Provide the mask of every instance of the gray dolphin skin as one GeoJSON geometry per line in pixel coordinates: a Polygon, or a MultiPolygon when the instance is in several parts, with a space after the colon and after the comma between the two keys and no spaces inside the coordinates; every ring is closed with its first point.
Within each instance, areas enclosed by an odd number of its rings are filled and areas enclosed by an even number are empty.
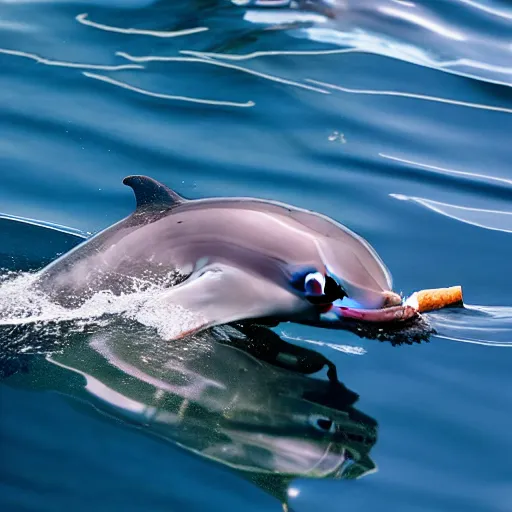
{"type": "Polygon", "coordinates": [[[219,198],[187,200],[157,181],[145,176],[129,176],[122,182],[133,189],[136,201],[134,213],[77,246],[40,271],[38,287],[57,303],[69,307],[76,307],[99,291],[108,290],[115,294],[133,291],[134,287],[160,285],[163,289],[160,299],[165,306],[183,308],[194,316],[176,339],[215,325],[245,320],[257,320],[276,323],[285,321],[340,328],[346,319],[368,322],[390,322],[406,320],[416,314],[415,310],[401,304],[401,298],[392,291],[390,274],[373,248],[363,239],[340,224],[323,215],[281,203],[251,198],[219,198]]]}

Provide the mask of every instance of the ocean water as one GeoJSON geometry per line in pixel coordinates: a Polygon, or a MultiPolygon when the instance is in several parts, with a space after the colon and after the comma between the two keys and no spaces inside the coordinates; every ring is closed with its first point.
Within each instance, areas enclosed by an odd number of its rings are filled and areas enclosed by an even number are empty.
{"type": "MultiPolygon", "coordinates": [[[[512,8],[506,0],[346,0],[274,7],[219,0],[173,1],[129,0],[0,0],[0,278],[0,510],[11,511],[317,510],[509,512],[512,508],[512,353],[512,239],[512,8]],[[462,284],[467,307],[427,314],[437,333],[426,342],[396,345],[351,333],[289,324],[250,332],[222,329],[183,343],[165,344],[154,331],[141,328],[135,305],[152,298],[150,289],[118,301],[103,295],[69,314],[32,290],[32,273],[85,238],[133,212],[133,193],[121,181],[129,174],[147,174],[188,197],[253,196],[282,201],[327,214],[369,240],[393,274],[394,288],[405,295],[421,289],[462,284]]],[[[180,321],[160,318],[155,310],[144,310],[156,322],[180,321]]]]}

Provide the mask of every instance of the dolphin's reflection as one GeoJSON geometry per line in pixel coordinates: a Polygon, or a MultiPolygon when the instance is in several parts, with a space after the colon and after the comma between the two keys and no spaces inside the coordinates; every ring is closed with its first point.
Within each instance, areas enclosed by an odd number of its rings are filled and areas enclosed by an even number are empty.
{"type": "Polygon", "coordinates": [[[330,478],[358,478],[376,469],[369,453],[376,441],[377,425],[375,420],[354,408],[359,396],[339,382],[335,365],[318,352],[289,344],[266,327],[241,325],[218,328],[199,337],[169,344],[148,331],[130,323],[88,336],[86,341],[47,357],[44,369],[30,373],[41,374],[40,383],[47,388],[49,381],[54,390],[91,405],[105,413],[142,427],[149,433],[209,459],[230,467],[286,504],[288,484],[295,477],[330,478]],[[325,370],[327,379],[310,377],[325,370]]]}

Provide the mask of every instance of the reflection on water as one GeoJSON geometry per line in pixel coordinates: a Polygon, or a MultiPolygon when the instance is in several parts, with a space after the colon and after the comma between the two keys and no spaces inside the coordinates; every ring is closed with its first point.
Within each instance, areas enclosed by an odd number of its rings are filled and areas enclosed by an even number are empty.
{"type": "MultiPolygon", "coordinates": [[[[377,435],[377,422],[353,407],[359,396],[339,382],[335,365],[318,352],[289,344],[265,327],[253,326],[223,327],[197,338],[170,344],[157,337],[155,333],[136,325],[124,324],[87,336],[77,336],[67,347],[31,364],[29,377],[23,377],[23,386],[54,391],[91,405],[103,413],[124,420],[155,436],[234,469],[286,503],[289,482],[296,477],[325,478],[359,478],[376,468],[369,454],[377,435]],[[326,369],[327,380],[309,377],[326,369]]],[[[17,375],[7,382],[15,385],[17,375]]]]}

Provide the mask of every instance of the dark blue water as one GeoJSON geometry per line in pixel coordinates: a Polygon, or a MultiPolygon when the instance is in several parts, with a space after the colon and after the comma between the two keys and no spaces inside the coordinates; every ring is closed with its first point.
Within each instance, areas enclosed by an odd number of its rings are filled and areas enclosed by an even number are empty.
{"type": "MultiPolygon", "coordinates": [[[[508,2],[495,0],[367,1],[279,8],[237,7],[228,1],[15,1],[0,0],[0,212],[0,257],[5,270],[34,271],[87,236],[132,213],[133,193],[120,182],[129,174],[148,174],[190,198],[243,195],[280,200],[327,214],[364,236],[377,250],[393,274],[395,290],[407,294],[422,288],[462,284],[468,309],[428,314],[438,333],[427,342],[397,346],[343,332],[286,324],[273,329],[280,336],[248,347],[212,342],[216,350],[206,353],[202,344],[173,347],[125,328],[101,333],[101,346],[69,339],[59,330],[26,339],[13,326],[2,332],[0,507],[4,511],[279,510],[286,499],[293,510],[512,511],[512,379],[512,313],[510,265],[512,258],[512,93],[512,11],[508,2]],[[227,389],[215,413],[189,404],[179,393],[163,399],[158,392],[183,373],[198,386],[206,377],[227,389]],[[335,440],[312,424],[320,417],[334,421],[345,438],[335,440]],[[334,367],[341,385],[328,387],[334,367]]],[[[58,319],[59,311],[32,294],[29,274],[5,275],[0,292],[1,324],[21,323],[35,303],[40,317],[58,319]]],[[[87,337],[88,321],[85,312],[81,325],[87,337]]]]}

